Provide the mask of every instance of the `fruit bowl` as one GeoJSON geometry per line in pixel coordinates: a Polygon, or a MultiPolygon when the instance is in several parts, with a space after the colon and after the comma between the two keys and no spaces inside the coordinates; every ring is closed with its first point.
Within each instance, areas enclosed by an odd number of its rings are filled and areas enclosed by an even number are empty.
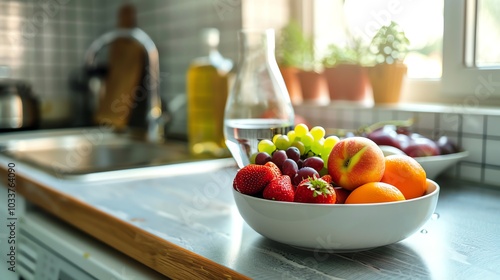
{"type": "Polygon", "coordinates": [[[364,204],[314,204],[272,201],[242,194],[233,189],[234,198],[240,214],[249,226],[262,235],[272,240],[300,248],[316,251],[339,252],[360,251],[395,243],[408,237],[420,229],[433,214],[438,201],[439,185],[431,180],[427,179],[428,188],[426,194],[418,198],[395,202],[364,204]]]}
{"type": "Polygon", "coordinates": [[[440,174],[448,168],[452,166],[469,155],[468,151],[463,151],[461,152],[443,155],[423,157],[415,157],[415,160],[420,163],[426,172],[427,178],[434,179],[440,174]]]}

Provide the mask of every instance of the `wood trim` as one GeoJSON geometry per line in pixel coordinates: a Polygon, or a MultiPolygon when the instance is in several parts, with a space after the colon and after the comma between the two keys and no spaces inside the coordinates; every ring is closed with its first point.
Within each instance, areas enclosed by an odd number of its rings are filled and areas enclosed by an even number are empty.
{"type": "MultiPolygon", "coordinates": [[[[250,279],[250,278],[233,270],[158,237],[150,233],[125,222],[95,208],[73,197],[67,195],[42,184],[33,181],[18,174],[16,178],[17,193],[21,195],[27,200],[75,227],[162,274],[173,279],[250,279]]],[[[6,178],[8,171],[0,167],[0,177],[6,178]]]]}

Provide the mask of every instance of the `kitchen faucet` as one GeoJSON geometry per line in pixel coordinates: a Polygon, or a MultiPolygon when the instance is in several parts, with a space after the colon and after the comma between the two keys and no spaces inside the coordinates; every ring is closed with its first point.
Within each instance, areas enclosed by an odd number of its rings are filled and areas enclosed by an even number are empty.
{"type": "Polygon", "coordinates": [[[146,118],[147,134],[147,140],[151,142],[162,142],[164,139],[164,127],[170,120],[170,115],[168,111],[162,111],[161,97],[159,91],[159,75],[160,71],[159,66],[159,56],[157,47],[152,40],[144,31],[137,27],[132,28],[118,28],[102,35],[95,40],[90,46],[85,55],[85,67],[95,66],[97,54],[102,48],[120,38],[131,38],[137,41],[145,50],[147,54],[145,63],[146,65],[146,75],[142,80],[147,80],[145,85],[140,85],[145,87],[148,93],[147,100],[146,118]]]}

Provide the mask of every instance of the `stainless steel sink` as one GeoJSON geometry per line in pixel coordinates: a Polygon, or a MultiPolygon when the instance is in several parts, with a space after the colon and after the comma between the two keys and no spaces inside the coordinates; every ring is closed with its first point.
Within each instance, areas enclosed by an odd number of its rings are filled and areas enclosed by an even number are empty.
{"type": "Polygon", "coordinates": [[[189,162],[194,160],[189,154],[186,143],[177,141],[168,141],[163,144],[150,143],[142,140],[141,136],[130,133],[121,133],[105,132],[95,129],[74,129],[49,131],[18,134],[15,140],[0,141],[0,149],[2,154],[35,167],[56,176],[71,179],[82,179],[91,175],[102,174],[122,170],[163,165],[173,163],[189,162]]]}

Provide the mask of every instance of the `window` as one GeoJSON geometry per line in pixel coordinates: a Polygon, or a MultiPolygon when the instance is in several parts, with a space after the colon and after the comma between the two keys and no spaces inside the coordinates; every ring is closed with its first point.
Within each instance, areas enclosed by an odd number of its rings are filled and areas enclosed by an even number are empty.
{"type": "Polygon", "coordinates": [[[381,26],[393,20],[401,25],[410,41],[412,51],[407,55],[405,62],[408,66],[408,84],[404,96],[419,96],[416,101],[434,101],[463,100],[469,97],[488,104],[488,100],[500,98],[500,34],[500,6],[497,0],[421,0],[417,1],[405,0],[317,0],[313,1],[302,1],[312,3],[311,16],[301,15],[306,26],[311,25],[316,44],[317,54],[321,57],[329,44],[349,44],[353,37],[360,39],[366,45],[381,26]]]}
{"type": "Polygon", "coordinates": [[[315,4],[314,25],[314,35],[316,39],[317,53],[324,54],[327,45],[332,44],[340,45],[351,44],[355,39],[364,46],[368,46],[376,32],[384,25],[388,25],[391,21],[395,21],[402,27],[410,41],[410,51],[404,62],[408,65],[408,77],[413,78],[441,78],[442,67],[443,9],[443,0],[398,1],[392,0],[348,0],[344,1],[316,0],[315,4]]]}
{"type": "Polygon", "coordinates": [[[444,16],[445,24],[444,29],[443,52],[443,67],[442,92],[446,95],[462,96],[473,101],[486,101],[494,97],[500,97],[500,70],[498,60],[500,53],[498,46],[498,31],[500,27],[498,17],[495,18],[494,11],[489,9],[498,9],[498,2],[489,0],[445,0],[444,16]]]}
{"type": "MultiPolygon", "coordinates": [[[[476,21],[475,30],[472,31],[475,32],[475,55],[474,64],[479,67],[496,67],[500,66],[500,8],[498,0],[481,0],[477,2],[477,6],[474,10],[474,6],[470,7],[471,12],[475,10],[476,21]]],[[[473,17],[470,21],[474,21],[473,17]]]]}

